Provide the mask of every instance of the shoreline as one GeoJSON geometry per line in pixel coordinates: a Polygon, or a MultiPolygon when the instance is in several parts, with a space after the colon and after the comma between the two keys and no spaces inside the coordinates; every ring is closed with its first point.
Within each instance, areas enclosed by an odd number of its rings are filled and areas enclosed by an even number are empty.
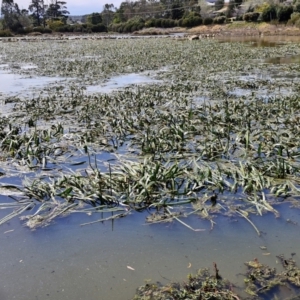
{"type": "Polygon", "coordinates": [[[202,25],[188,29],[180,27],[170,28],[149,28],[134,32],[130,34],[124,34],[109,32],[111,33],[95,33],[91,34],[75,33],[62,33],[40,34],[18,35],[11,37],[0,37],[0,42],[34,41],[39,40],[65,40],[88,39],[100,40],[101,39],[121,39],[150,38],[160,37],[161,38],[190,39],[194,36],[198,36],[198,38],[224,38],[271,37],[285,37],[290,40],[293,36],[297,41],[300,36],[300,28],[293,26],[277,25],[266,23],[256,23],[234,22],[234,23],[219,25],[202,25]]]}
{"type": "Polygon", "coordinates": [[[266,23],[253,23],[235,22],[230,24],[220,25],[200,26],[189,29],[188,32],[190,34],[213,34],[216,36],[234,36],[238,37],[243,36],[258,36],[256,37],[263,36],[300,36],[300,28],[294,26],[290,26],[282,25],[281,24],[277,25],[266,23]]]}

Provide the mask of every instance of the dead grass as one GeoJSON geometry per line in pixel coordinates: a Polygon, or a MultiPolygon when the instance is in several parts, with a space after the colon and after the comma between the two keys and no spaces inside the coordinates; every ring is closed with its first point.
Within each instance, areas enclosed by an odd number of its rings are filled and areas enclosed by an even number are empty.
{"type": "Polygon", "coordinates": [[[139,31],[136,31],[132,33],[135,35],[167,35],[173,33],[186,32],[186,29],[181,27],[167,28],[159,28],[151,27],[149,28],[145,28],[139,31]]]}
{"type": "Polygon", "coordinates": [[[239,36],[243,35],[248,36],[264,35],[271,36],[283,35],[296,36],[300,35],[300,29],[296,27],[292,26],[270,24],[265,22],[261,23],[250,23],[242,21],[238,21],[229,24],[219,25],[210,25],[198,26],[187,30],[187,33],[192,34],[213,34],[219,36],[239,36]]]}

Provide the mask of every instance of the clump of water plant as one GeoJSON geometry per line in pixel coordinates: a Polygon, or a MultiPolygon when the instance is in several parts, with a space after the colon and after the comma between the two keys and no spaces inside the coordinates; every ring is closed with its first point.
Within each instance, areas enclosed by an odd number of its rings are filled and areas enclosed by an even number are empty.
{"type": "MultiPolygon", "coordinates": [[[[172,283],[165,285],[158,283],[148,283],[138,288],[133,300],[147,300],[154,299],[158,300],[177,299],[205,299],[209,300],[216,299],[224,300],[253,299],[269,299],[272,297],[276,299],[283,299],[280,293],[280,288],[285,285],[292,290],[299,287],[299,269],[292,258],[287,259],[282,255],[277,257],[281,262],[283,267],[283,271],[279,272],[275,269],[261,263],[256,259],[246,262],[247,269],[244,280],[245,286],[245,292],[250,296],[246,296],[241,291],[242,287],[238,287],[221,276],[216,263],[213,263],[213,272],[210,272],[209,269],[200,269],[196,275],[189,274],[186,281],[182,283],[172,283]],[[234,291],[239,291],[238,293],[234,291]]],[[[287,300],[296,299],[300,296],[289,298],[284,298],[287,300]]]]}
{"type": "Polygon", "coordinates": [[[300,287],[299,275],[299,271],[300,271],[295,262],[292,258],[287,259],[282,255],[277,256],[283,267],[283,272],[277,272],[275,268],[271,268],[268,266],[261,263],[256,259],[245,263],[248,269],[244,281],[246,285],[246,292],[252,296],[257,297],[261,295],[268,295],[269,292],[275,290],[280,287],[285,285],[292,289],[300,287]]]}
{"type": "Polygon", "coordinates": [[[134,300],[147,300],[154,299],[158,300],[175,299],[205,299],[228,300],[240,299],[237,294],[232,291],[232,287],[231,283],[224,279],[223,280],[219,274],[219,271],[216,264],[214,262],[214,275],[210,274],[209,269],[200,269],[196,275],[189,274],[186,282],[182,283],[173,283],[164,286],[159,283],[154,284],[148,283],[145,285],[138,288],[134,300]]]}

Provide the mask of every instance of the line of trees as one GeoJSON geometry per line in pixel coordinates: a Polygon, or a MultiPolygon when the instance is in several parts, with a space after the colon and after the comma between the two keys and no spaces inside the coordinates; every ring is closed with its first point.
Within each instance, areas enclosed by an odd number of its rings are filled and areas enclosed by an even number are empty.
{"type": "Polygon", "coordinates": [[[65,22],[69,13],[66,6],[66,2],[57,0],[53,0],[49,5],[45,5],[44,0],[32,0],[27,10],[25,9],[20,9],[17,3],[14,2],[14,0],[2,0],[1,10],[1,14],[3,18],[2,24],[4,29],[8,29],[16,32],[30,26],[41,26],[46,27],[47,21],[56,20],[61,20],[65,22]]]}
{"type": "Polygon", "coordinates": [[[300,0],[296,0],[291,4],[281,0],[276,4],[271,0],[260,5],[250,6],[245,10],[241,12],[241,8],[242,0],[232,0],[225,6],[224,0],[216,0],[214,8],[208,10],[207,5],[205,8],[205,1],[202,1],[202,10],[199,4],[199,0],[148,0],[126,1],[122,2],[118,8],[111,4],[104,4],[102,12],[96,12],[83,16],[80,22],[67,22],[69,13],[66,2],[62,0],[50,0],[51,4],[45,4],[44,0],[31,0],[28,9],[20,9],[17,3],[12,0],[2,0],[1,13],[3,17],[3,27],[17,33],[24,33],[30,29],[43,33],[52,31],[69,32],[101,32],[105,31],[126,32],[131,32],[147,27],[161,27],[166,28],[178,26],[189,27],[197,26],[203,24],[207,25],[212,23],[221,24],[226,22],[229,17],[237,17],[248,22],[265,21],[291,22],[290,24],[300,25],[300,0]]]}

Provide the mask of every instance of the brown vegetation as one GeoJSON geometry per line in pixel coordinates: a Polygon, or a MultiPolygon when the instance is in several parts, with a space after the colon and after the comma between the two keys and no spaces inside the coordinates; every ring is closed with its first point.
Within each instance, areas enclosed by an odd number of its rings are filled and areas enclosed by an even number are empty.
{"type": "Polygon", "coordinates": [[[274,36],[278,35],[299,36],[300,34],[300,28],[294,26],[276,25],[265,23],[252,23],[252,24],[241,22],[237,22],[229,24],[221,25],[216,25],[200,26],[189,29],[188,32],[190,34],[213,34],[216,36],[274,36]]]}

